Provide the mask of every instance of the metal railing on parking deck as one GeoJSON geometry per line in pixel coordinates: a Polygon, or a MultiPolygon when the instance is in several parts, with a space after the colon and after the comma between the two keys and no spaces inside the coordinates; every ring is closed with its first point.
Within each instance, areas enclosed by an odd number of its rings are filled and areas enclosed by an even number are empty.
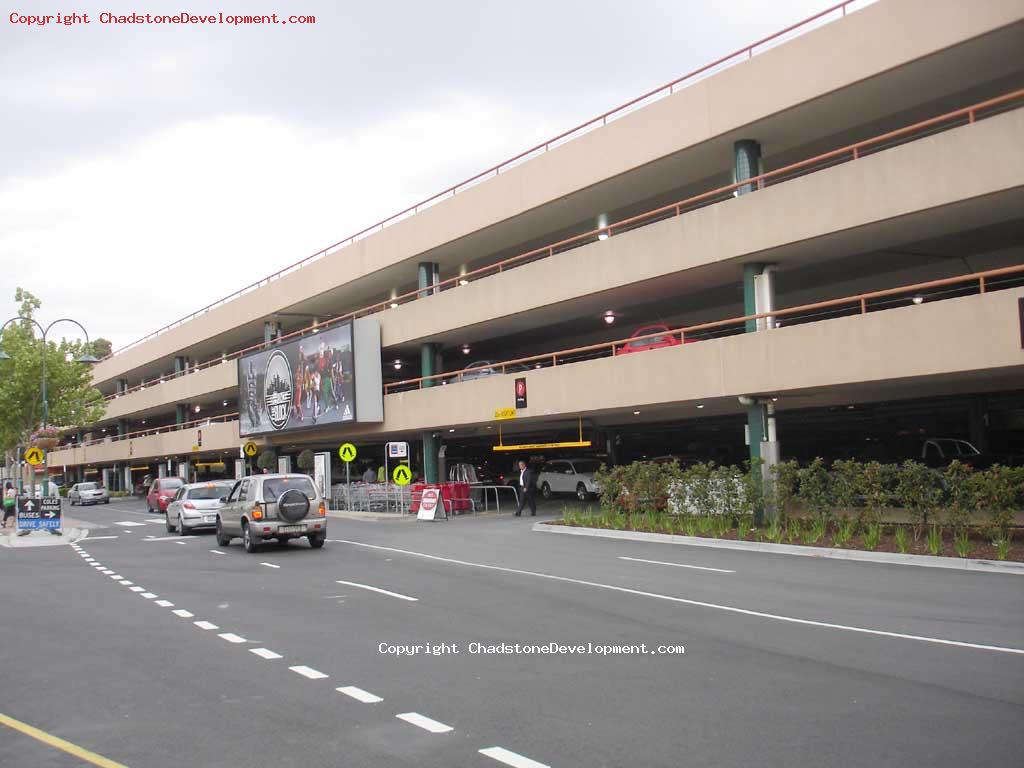
{"type": "Polygon", "coordinates": [[[595,128],[604,126],[638,107],[672,94],[678,90],[694,83],[713,73],[754,57],[756,50],[780,42],[787,36],[791,38],[821,24],[830,16],[846,16],[848,7],[857,4],[868,5],[874,0],[845,0],[684,75],[543,142],[393,215],[312,254],[278,271],[118,349],[104,360],[138,345],[224,304],[384,229],[458,193],[536,156],[581,136],[595,128]]]}
{"type": "Polygon", "coordinates": [[[480,371],[457,371],[384,384],[385,394],[423,388],[425,381],[431,386],[446,385],[500,373],[515,373],[537,368],[552,367],[599,358],[620,355],[627,344],[671,337],[673,346],[724,336],[743,334],[749,321],[765,321],[778,328],[783,318],[787,326],[801,324],[850,315],[857,315],[920,303],[939,301],[964,295],[979,294],[1024,285],[1024,264],[955,277],[935,280],[794,307],[671,329],[654,333],[494,363],[487,368],[491,373],[481,375],[480,371]]]}
{"type": "Polygon", "coordinates": [[[129,432],[122,435],[118,434],[111,434],[81,442],[62,445],[53,450],[62,450],[96,445],[179,431],[193,428],[202,427],[215,423],[224,423],[237,421],[238,412],[234,412],[201,419],[194,420],[177,424],[155,427],[129,432]]]}
{"type": "Polygon", "coordinates": [[[847,162],[854,161],[894,146],[927,137],[939,131],[976,122],[980,119],[1024,106],[1024,88],[985,101],[834,150],[731,184],[556,242],[439,282],[426,289],[418,289],[289,333],[269,342],[261,342],[172,374],[165,375],[105,398],[108,402],[150,386],[233,361],[246,354],[268,348],[316,330],[325,330],[338,324],[373,314],[484,278],[588,244],[733,198],[741,188],[753,187],[759,190],[847,162]]]}

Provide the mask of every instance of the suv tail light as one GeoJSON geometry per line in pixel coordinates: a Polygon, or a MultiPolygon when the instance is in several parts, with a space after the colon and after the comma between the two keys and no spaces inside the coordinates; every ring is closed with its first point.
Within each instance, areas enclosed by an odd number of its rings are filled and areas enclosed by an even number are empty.
{"type": "Polygon", "coordinates": [[[326,517],[326,509],[325,502],[321,499],[319,506],[318,513],[320,517],[326,517]]]}
{"type": "Polygon", "coordinates": [[[264,515],[262,506],[258,503],[256,503],[253,508],[251,513],[254,520],[258,520],[262,519],[264,515]]]}

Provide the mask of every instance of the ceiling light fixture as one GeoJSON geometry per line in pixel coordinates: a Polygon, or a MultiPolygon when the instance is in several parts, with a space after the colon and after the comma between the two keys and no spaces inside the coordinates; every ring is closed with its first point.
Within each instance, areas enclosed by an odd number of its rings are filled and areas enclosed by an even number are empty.
{"type": "Polygon", "coordinates": [[[468,355],[470,353],[471,349],[469,345],[465,343],[462,347],[462,352],[464,355],[468,355]]]}
{"type": "Polygon", "coordinates": [[[390,308],[393,309],[398,307],[399,306],[397,302],[391,302],[389,305],[390,308]]]}
{"type": "Polygon", "coordinates": [[[455,429],[453,428],[451,428],[447,431],[450,433],[454,433],[455,431],[455,429]]]}
{"type": "Polygon", "coordinates": [[[912,300],[915,305],[919,305],[923,303],[924,299],[923,295],[918,294],[914,296],[912,300]]]}
{"type": "Polygon", "coordinates": [[[459,284],[460,286],[464,286],[468,284],[469,283],[468,279],[463,278],[459,280],[459,284]]]}
{"type": "Polygon", "coordinates": [[[397,359],[393,362],[393,366],[395,370],[401,370],[402,366],[402,361],[397,359]]]}
{"type": "Polygon", "coordinates": [[[703,404],[697,404],[697,409],[702,409],[706,406],[703,404]]]}
{"type": "Polygon", "coordinates": [[[640,411],[638,410],[634,410],[633,413],[633,415],[640,415],[640,411]]]}
{"type": "Polygon", "coordinates": [[[616,318],[615,313],[611,310],[607,310],[603,316],[604,321],[609,325],[614,323],[616,318]]]}
{"type": "Polygon", "coordinates": [[[225,401],[222,401],[222,406],[225,407],[228,405],[228,401],[227,400],[223,400],[225,401]]]}

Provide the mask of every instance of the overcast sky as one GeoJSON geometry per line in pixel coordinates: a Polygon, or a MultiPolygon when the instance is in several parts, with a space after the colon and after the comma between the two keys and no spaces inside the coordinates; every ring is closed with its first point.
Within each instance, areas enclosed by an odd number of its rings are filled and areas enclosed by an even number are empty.
{"type": "Polygon", "coordinates": [[[43,299],[42,320],[71,316],[118,347],[581,121],[833,4],[825,0],[726,0],[652,0],[397,2],[156,2],[126,4],[112,1],[71,7],[32,2],[8,5],[0,22],[0,322],[15,314],[14,287],[25,287],[43,299]],[[99,12],[174,13],[191,12],[314,14],[315,26],[118,26],[98,24],[99,12]],[[54,14],[57,10],[90,14],[89,25],[28,27],[10,22],[8,14],[54,14]]]}

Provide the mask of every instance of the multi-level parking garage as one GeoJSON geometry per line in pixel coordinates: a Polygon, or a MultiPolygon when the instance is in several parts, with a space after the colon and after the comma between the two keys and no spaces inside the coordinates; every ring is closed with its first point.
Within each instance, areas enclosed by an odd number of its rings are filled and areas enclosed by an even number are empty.
{"type": "MultiPolygon", "coordinates": [[[[733,461],[780,447],[782,456],[906,456],[923,437],[967,437],[984,450],[1016,452],[1024,441],[1024,54],[1024,8],[1013,0],[972,3],[883,0],[849,3],[711,65],[467,181],[119,350],[94,368],[95,383],[108,398],[105,419],[80,431],[50,456],[50,466],[76,476],[105,471],[116,488],[136,474],[196,465],[230,472],[242,441],[238,413],[256,388],[235,361],[299,340],[315,357],[319,335],[359,317],[380,328],[379,385],[383,417],[316,426],[308,419],[254,437],[286,454],[352,441],[376,458],[387,440],[409,440],[416,464],[433,480],[439,456],[499,456],[499,467],[519,454],[493,451],[498,445],[591,442],[575,450],[618,460],[669,454],[733,461]],[[526,380],[527,403],[516,409],[516,379],[526,380]],[[622,352],[630,334],[652,324],[655,328],[622,352]]],[[[311,386],[296,376],[289,401],[311,386]]]]}

